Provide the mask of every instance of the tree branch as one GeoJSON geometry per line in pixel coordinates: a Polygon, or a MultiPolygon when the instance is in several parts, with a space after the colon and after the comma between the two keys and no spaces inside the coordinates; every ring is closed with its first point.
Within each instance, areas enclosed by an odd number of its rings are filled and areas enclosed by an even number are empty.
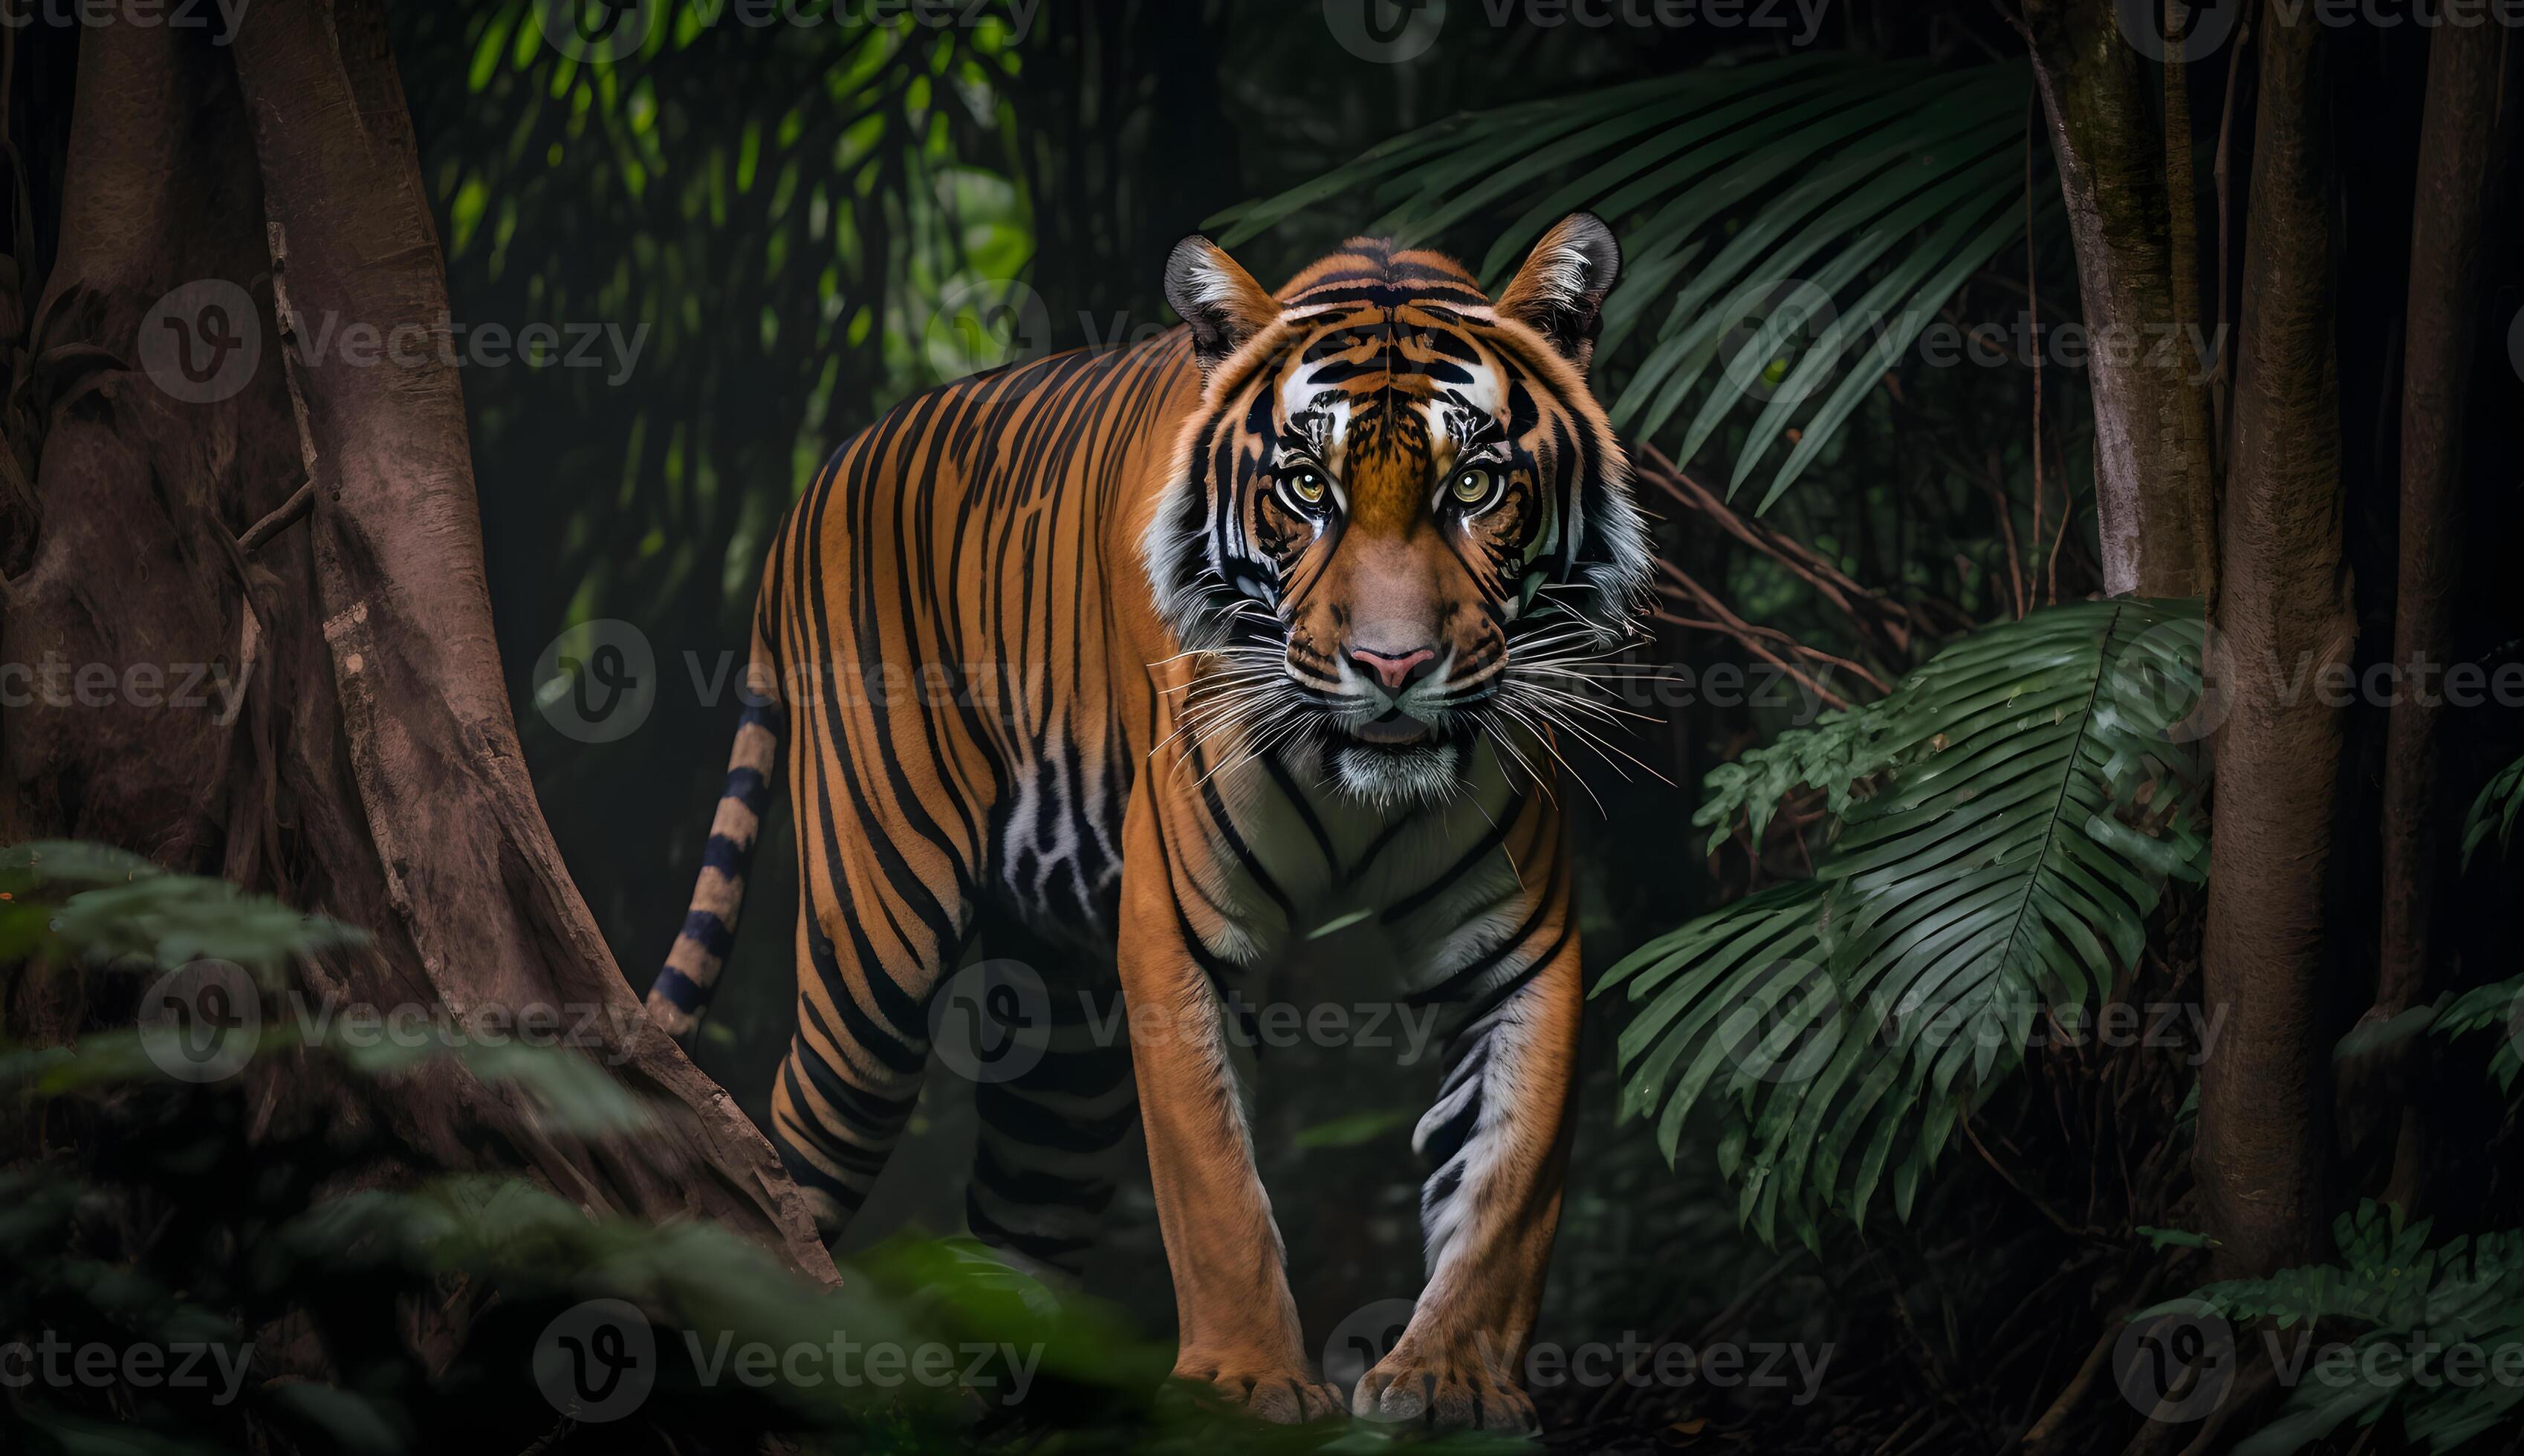
{"type": "Polygon", "coordinates": [[[1820,553],[1763,522],[1738,514],[1717,494],[1688,475],[1653,446],[1640,444],[1632,448],[1633,472],[1637,480],[1662,492],[1672,502],[1773,560],[1809,585],[1821,599],[1848,619],[1855,635],[1886,661],[1897,666],[1908,664],[1913,642],[1924,630],[1909,607],[1860,584],[1820,553]]]}

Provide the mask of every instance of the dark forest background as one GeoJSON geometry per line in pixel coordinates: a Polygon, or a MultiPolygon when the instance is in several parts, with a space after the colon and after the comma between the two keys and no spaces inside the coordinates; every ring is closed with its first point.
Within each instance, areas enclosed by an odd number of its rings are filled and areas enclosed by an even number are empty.
{"type": "MultiPolygon", "coordinates": [[[[1179,237],[1206,230],[1269,284],[1370,224],[1447,247],[1492,280],[1561,212],[1603,209],[1629,263],[1592,377],[1632,450],[1663,560],[1632,724],[1578,766],[1590,1009],[1568,1201],[1538,1339],[1557,1345],[1832,1347],[1820,1390],[1618,1382],[1537,1389],[1548,1438],[1578,1450],[1931,1451],[2524,1450],[2517,1410],[2364,1388],[2319,1414],[2255,1365],[2204,1427],[2118,1397],[2134,1319],[2198,1289],[2242,1330],[2275,1318],[2367,1339],[2425,1327],[2524,1345],[2512,826],[2524,801],[2524,714],[2496,705],[2429,720],[2425,793],[2408,790],[2407,714],[2366,693],[2291,738],[2250,664],[2224,685],[2247,708],[2207,744],[2178,730],[2203,690],[2203,622],[2248,637],[2288,560],[2319,565],[2353,675],[2418,652],[2524,680],[2523,301],[2512,33],[2450,67],[2440,29],[2363,22],[2286,33],[2239,4],[2187,65],[2132,61],[2095,3],[1746,5],[1777,24],[1653,24],[1646,9],[1447,2],[1390,42],[1349,26],[1348,0],[989,0],[946,26],[808,3],[810,24],[749,25],[707,0],[655,0],[620,54],[548,38],[529,0],[369,4],[261,0],[305,53],[186,37],[164,73],[120,61],[130,132],[78,152],[72,106],[97,32],[8,30],[10,474],[0,495],[0,662],[170,638],[96,626],[157,609],[177,559],[222,651],[252,616],[278,684],[247,752],[184,755],[120,719],[21,712],[6,724],[0,841],[101,840],[153,860],[0,861],[1,1080],[26,1083],[0,1164],[0,1249],[29,1271],[0,1294],[0,1332],[106,1312],[213,1309],[276,1349],[296,1394],[217,1418],[253,1449],[399,1450],[380,1431],[427,1410],[431,1441],[524,1447],[552,1419],[517,1374],[547,1314],[601,1292],[638,1300],[654,1322],[826,1320],[801,1292],[694,1231],[713,1220],[776,1246],[783,1226],[671,1117],[655,1167],[603,1150],[650,1103],[710,1098],[665,1047],[607,1063],[611,1089],[503,1064],[425,1084],[285,1047],[236,1088],[123,1094],[133,995],[55,971],[171,955],[111,916],[46,918],[102,891],[144,927],[216,925],[232,959],[453,1002],[429,949],[481,932],[482,993],[649,980],[683,918],[738,713],[731,690],[768,535],[832,448],[909,394],[979,367],[1170,327],[1158,271],[1179,237]],[[341,81],[373,141],[410,139],[456,332],[550,325],[592,363],[468,360],[427,392],[470,468],[501,684],[557,861],[516,817],[354,803],[327,645],[340,494],[311,506],[292,462],[349,406],[268,362],[238,405],[184,413],[125,380],[141,312],[175,280],[234,276],[273,320],[263,213],[310,238],[303,286],[322,297],[324,215],[397,190],[284,152],[296,101],[341,81]],[[1886,971],[1880,943],[1830,944],[1869,844],[1952,940],[2019,979],[1964,1010],[2001,1031],[1994,1057],[1867,1063],[1879,1101],[1831,1120],[1694,996],[1732,996],[1804,1035],[1758,968],[1680,990],[1744,926],[1852,988],[1886,971]],[[2058,349],[2105,277],[2198,326],[2197,344],[2132,372],[2163,403],[2137,480],[2099,478],[2097,366],[2058,349]],[[1917,783],[1961,823],[1983,794],[2060,906],[2054,942],[1942,898],[1981,867],[1901,815],[1917,783]],[[2222,1090],[2189,1027],[2132,1048],[2027,1042],[2088,1002],[2241,1009],[2222,1090]],[[369,883],[388,822],[443,856],[496,842],[433,913],[369,883]],[[652,691],[597,732],[574,715],[592,647],[645,650],[652,691]],[[248,916],[213,882],[211,875],[374,934],[400,980],[363,981],[355,942],[248,916]],[[2290,1153],[2298,1193],[2238,1211],[2209,1127],[2290,1153]],[[2444,175],[2474,203],[2445,307],[2413,309],[2431,276],[2444,175]],[[118,250],[80,189],[176,194],[118,250]],[[2001,721],[1958,663],[1996,663],[2049,718],[2001,721]],[[437,1174],[483,1169],[600,1206],[447,1189],[437,1174]],[[2114,485],[2161,510],[2131,580],[2114,485]],[[133,553],[160,516],[241,540],[133,553]],[[2093,198],[2155,251],[2099,261],[2093,198]],[[2247,438],[2329,452],[2284,480],[2247,438]],[[1929,333],[1869,351],[1907,306],[1929,333]],[[2071,762],[2029,809],[2018,773],[2071,762]],[[1979,778],[1939,780],[1950,730],[1979,778]]],[[[1313,1349],[1351,1314],[1418,1290],[1416,1121],[1437,1070],[1373,1047],[1267,1048],[1255,1134],[1313,1349]]],[[[972,1091],[942,1068],[840,1258],[850,1318],[1020,1322],[957,1261],[972,1091]]],[[[1096,1401],[1163,1365],[1173,1310],[1144,1173],[1124,1189],[1088,1285],[1110,1301],[1047,1335],[1068,1384],[1013,1434],[1057,1449],[1209,1438],[1096,1401]]],[[[735,952],[692,1058],[756,1123],[791,1028],[796,887],[784,785],[735,952]]],[[[868,1450],[1010,1430],[683,1389],[650,1410],[660,1450],[808,1429],[868,1450]]],[[[424,633],[376,640],[420,662],[398,704],[417,724],[440,704],[424,633]]],[[[425,599],[449,566],[378,579],[425,599]]]]}

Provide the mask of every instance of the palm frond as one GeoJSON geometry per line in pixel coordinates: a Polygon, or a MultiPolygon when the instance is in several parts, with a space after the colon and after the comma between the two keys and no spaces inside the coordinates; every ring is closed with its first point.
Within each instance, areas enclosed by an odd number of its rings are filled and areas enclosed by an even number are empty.
{"type": "Polygon", "coordinates": [[[2435,1454],[2451,1451],[2480,1434],[2512,1423],[2524,1401],[2524,1387],[2503,1379],[2452,1380],[2430,1375],[2450,1369],[2445,1352],[2464,1349],[2490,1357],[2524,1340],[2524,1229],[2457,1237],[2431,1247],[2429,1223],[2405,1224],[2401,1208],[2368,1200],[2334,1222],[2341,1263],[2283,1270],[2267,1279],[2220,1283],[2132,1318],[2210,1314],[2231,1324],[2270,1317],[2282,1331],[2317,1322],[2350,1335],[2345,1345],[2322,1353],[2269,1424],[2235,1445],[2238,1456],[2285,1456],[2351,1423],[2368,1427],[2396,1409],[2410,1444],[2435,1454]],[[2427,1361],[2407,1357],[2415,1351],[2437,1352],[2427,1361]]]}
{"type": "Polygon", "coordinates": [[[1305,184],[1209,218],[1231,248],[1308,207],[1365,188],[1383,210],[1367,230],[1413,240],[1435,239],[1516,196],[1545,190],[1495,238],[1479,269],[1494,290],[1553,220],[1589,206],[1624,230],[1624,280],[1607,301],[1599,358],[1610,359],[1635,332],[1648,344],[1612,408],[1615,426],[1688,461],[1729,420],[1758,410],[1735,456],[1730,495],[1782,441],[1794,442],[1770,478],[1760,504],[1765,510],[1820,455],[1843,422],[1967,276],[1986,266],[2023,227],[2028,72],[2013,63],[1963,70],[1812,55],[1749,64],[1717,64],[1623,86],[1453,118],[1387,142],[1305,184]],[[1679,413],[1705,379],[1710,385],[1690,416],[1679,413]]]}
{"type": "Polygon", "coordinates": [[[1688,924],[1615,966],[1596,993],[1622,987],[1637,1009],[1621,1039],[1625,1116],[1656,1117],[1660,1147],[1675,1160],[1689,1111],[1714,1091],[1724,1108],[1720,1166],[1740,1184],[1740,1216],[1767,1239],[1782,1225],[1811,1243],[1827,1213],[1860,1221],[1886,1181],[1902,1217],[1957,1125],[2020,1059],[2037,1016],[2070,1017],[2136,957],[2165,876],[2198,877],[2207,847],[2187,818],[2205,768],[2182,724],[2201,694],[2202,623],[2197,604],[2119,600],[2065,605],[1983,630],[1939,654],[1838,733],[1865,750],[1813,754],[1822,779],[1871,772],[1875,792],[1848,801],[1839,836],[1810,880],[1760,894],[1688,924]]]}

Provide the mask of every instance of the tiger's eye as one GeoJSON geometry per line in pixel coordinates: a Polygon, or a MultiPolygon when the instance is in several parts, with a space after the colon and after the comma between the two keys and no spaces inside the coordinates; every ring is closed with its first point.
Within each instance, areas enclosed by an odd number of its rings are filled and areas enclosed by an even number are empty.
{"type": "Polygon", "coordinates": [[[1289,491],[1299,500],[1308,505],[1313,505],[1321,502],[1326,492],[1326,481],[1320,473],[1311,469],[1299,469],[1284,477],[1289,491]]]}
{"type": "Polygon", "coordinates": [[[1487,469],[1472,468],[1456,472],[1450,490],[1457,501],[1467,505],[1477,505],[1486,500],[1491,493],[1492,475],[1487,469]]]}

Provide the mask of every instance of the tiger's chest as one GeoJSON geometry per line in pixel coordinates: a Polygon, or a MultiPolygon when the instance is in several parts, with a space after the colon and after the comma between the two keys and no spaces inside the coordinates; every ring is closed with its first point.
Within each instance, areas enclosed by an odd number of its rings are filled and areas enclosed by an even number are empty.
{"type": "Polygon", "coordinates": [[[1443,995],[1452,979],[1477,966],[1529,912],[1540,887],[1529,884],[1513,853],[1514,830],[1527,809],[1524,795],[1485,750],[1478,750],[1461,792],[1442,802],[1384,811],[1312,782],[1301,766],[1260,764],[1231,785],[1199,797],[1212,879],[1227,923],[1209,937],[1211,950],[1241,966],[1282,970],[1327,996],[1443,995]]]}

